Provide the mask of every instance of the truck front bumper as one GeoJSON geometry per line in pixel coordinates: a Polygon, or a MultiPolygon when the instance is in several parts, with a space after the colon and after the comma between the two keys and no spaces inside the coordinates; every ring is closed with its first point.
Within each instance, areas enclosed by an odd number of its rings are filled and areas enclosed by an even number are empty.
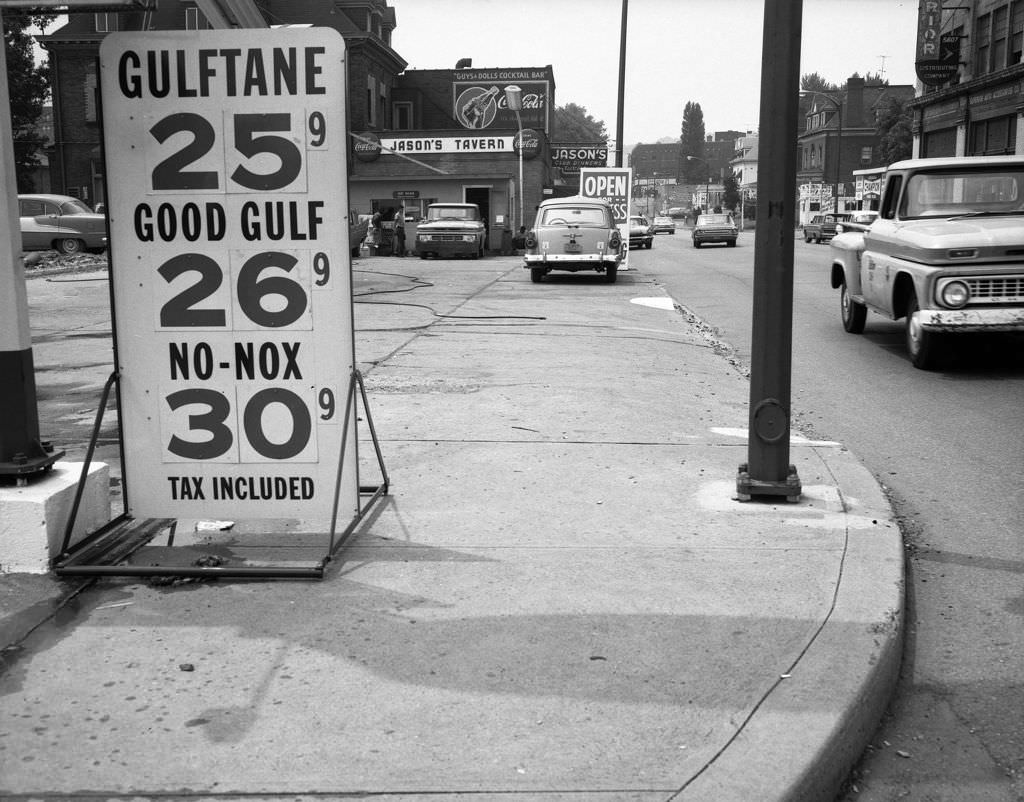
{"type": "Polygon", "coordinates": [[[956,310],[938,309],[921,310],[919,314],[920,325],[927,330],[946,332],[999,332],[1024,331],[1024,307],[1000,307],[996,308],[968,308],[956,310]]]}

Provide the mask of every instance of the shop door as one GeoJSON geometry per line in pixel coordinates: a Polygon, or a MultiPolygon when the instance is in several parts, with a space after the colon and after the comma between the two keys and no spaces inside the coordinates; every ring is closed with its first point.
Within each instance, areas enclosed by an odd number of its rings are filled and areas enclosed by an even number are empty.
{"type": "MultiPolygon", "coordinates": [[[[492,221],[490,211],[490,187],[468,187],[464,189],[464,203],[474,203],[479,207],[485,226],[486,235],[485,240],[485,250],[490,248],[490,242],[492,221]]],[[[498,235],[500,241],[500,232],[498,235]]]]}

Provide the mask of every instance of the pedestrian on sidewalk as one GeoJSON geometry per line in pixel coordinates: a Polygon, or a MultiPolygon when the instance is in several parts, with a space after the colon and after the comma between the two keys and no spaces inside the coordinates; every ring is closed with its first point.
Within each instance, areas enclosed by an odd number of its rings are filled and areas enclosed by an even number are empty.
{"type": "Polygon", "coordinates": [[[406,248],[405,243],[405,238],[404,223],[405,211],[404,204],[399,206],[394,219],[394,245],[393,254],[400,257],[404,257],[406,248]]]}

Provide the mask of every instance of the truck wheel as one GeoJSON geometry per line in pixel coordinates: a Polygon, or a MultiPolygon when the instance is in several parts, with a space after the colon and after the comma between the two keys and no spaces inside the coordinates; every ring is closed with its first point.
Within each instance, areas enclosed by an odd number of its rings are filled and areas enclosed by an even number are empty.
{"type": "Polygon", "coordinates": [[[609,265],[605,271],[604,279],[605,283],[615,283],[617,279],[617,273],[618,265],[609,265]]]}
{"type": "Polygon", "coordinates": [[[865,306],[853,300],[848,290],[845,279],[841,287],[840,300],[842,320],[845,331],[854,334],[861,334],[865,326],[867,311],[865,306]]]}
{"type": "Polygon", "coordinates": [[[940,366],[939,354],[941,347],[941,335],[928,331],[922,327],[918,301],[915,295],[911,295],[906,308],[905,335],[907,349],[913,366],[922,370],[933,370],[940,366]]]}
{"type": "Polygon", "coordinates": [[[541,282],[546,271],[542,268],[530,268],[531,281],[534,283],[541,283],[541,282]]]}

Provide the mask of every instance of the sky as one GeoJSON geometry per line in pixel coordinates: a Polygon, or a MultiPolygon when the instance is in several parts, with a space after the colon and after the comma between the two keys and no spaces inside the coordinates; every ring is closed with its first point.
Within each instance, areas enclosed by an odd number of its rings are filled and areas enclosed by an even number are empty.
{"type": "MultiPolygon", "coordinates": [[[[461,58],[472,58],[472,68],[553,66],[556,106],[575,103],[604,124],[610,138],[616,137],[621,0],[389,0],[397,19],[391,47],[414,69],[452,69],[461,58]]],[[[626,147],[679,136],[685,103],[700,103],[707,132],[758,129],[764,0],[628,0],[623,139],[626,147]]],[[[883,72],[890,84],[913,84],[918,5],[916,0],[803,0],[800,74],[817,73],[833,84],[842,85],[850,75],[883,72]]]]}

